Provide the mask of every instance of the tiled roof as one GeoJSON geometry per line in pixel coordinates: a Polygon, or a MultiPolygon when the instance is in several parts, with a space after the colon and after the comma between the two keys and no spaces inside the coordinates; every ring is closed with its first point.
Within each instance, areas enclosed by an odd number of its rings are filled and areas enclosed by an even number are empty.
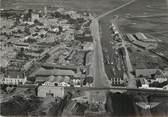
{"type": "Polygon", "coordinates": [[[50,75],[57,76],[74,76],[75,74],[72,70],[68,70],[54,69],[50,70],[42,68],[40,68],[40,69],[31,75],[36,76],[52,76],[50,75]]]}
{"type": "Polygon", "coordinates": [[[48,81],[48,77],[36,77],[36,82],[43,82],[48,81]]]}
{"type": "Polygon", "coordinates": [[[10,78],[24,78],[24,73],[22,71],[14,70],[9,70],[11,71],[7,71],[6,75],[10,78]]]}
{"type": "Polygon", "coordinates": [[[70,70],[68,69],[72,70],[76,70],[77,68],[77,66],[69,65],[64,66],[50,63],[45,63],[41,65],[44,67],[51,67],[61,69],[65,69],[70,70]]]}
{"type": "Polygon", "coordinates": [[[59,83],[64,82],[69,82],[70,78],[68,77],[60,76],[56,76],[56,77],[52,75],[53,76],[49,76],[48,78],[48,82],[52,82],[50,83],[55,82],[59,83]]]}

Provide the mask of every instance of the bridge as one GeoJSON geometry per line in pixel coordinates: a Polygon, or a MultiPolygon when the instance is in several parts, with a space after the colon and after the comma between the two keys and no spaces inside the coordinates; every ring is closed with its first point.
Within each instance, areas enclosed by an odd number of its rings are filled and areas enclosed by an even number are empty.
{"type": "MultiPolygon", "coordinates": [[[[103,107],[104,105],[107,101],[107,95],[109,92],[122,94],[135,95],[141,95],[147,97],[157,96],[162,97],[164,98],[168,96],[168,90],[152,89],[141,89],[135,88],[119,87],[102,88],[90,87],[76,87],[72,88],[72,90],[78,92],[82,92],[83,96],[87,97],[88,102],[91,103],[99,103],[103,107]]],[[[162,103],[163,103],[161,99],[160,101],[156,102],[158,103],[158,105],[162,103]]],[[[142,102],[137,102],[137,106],[139,106],[138,104],[142,102]]]]}
{"type": "MultiPolygon", "coordinates": [[[[157,95],[164,96],[168,96],[168,90],[166,89],[150,88],[146,89],[140,88],[130,88],[124,87],[114,86],[109,87],[111,88],[107,87],[102,88],[94,87],[65,87],[66,89],[70,89],[75,91],[79,90],[80,91],[86,91],[90,92],[95,91],[100,92],[98,91],[103,92],[107,92],[109,91],[115,93],[117,92],[122,93],[137,93],[137,94],[139,93],[149,95],[157,95]]],[[[17,86],[12,84],[8,84],[8,85],[22,88],[37,88],[38,86],[38,84],[23,84],[17,85],[17,86]]]]}
{"type": "Polygon", "coordinates": [[[117,87],[103,88],[89,87],[73,87],[72,89],[77,90],[79,90],[83,91],[81,90],[86,91],[106,91],[115,92],[117,91],[122,92],[135,93],[139,93],[153,95],[153,94],[157,95],[161,95],[168,96],[168,90],[164,89],[155,89],[151,88],[150,90],[150,88],[148,89],[134,88],[121,87],[117,87]]]}
{"type": "MultiPolygon", "coordinates": [[[[125,94],[132,95],[130,94],[137,95],[141,95],[147,97],[152,96],[167,97],[168,95],[168,90],[164,90],[152,89],[142,89],[134,88],[118,87],[102,88],[96,88],[94,87],[90,88],[86,87],[83,87],[79,88],[74,88],[74,90],[82,92],[84,92],[85,96],[88,97],[88,101],[92,103],[101,103],[103,107],[107,100],[107,96],[108,92],[117,93],[122,94],[120,95],[125,94]]],[[[163,101],[158,101],[158,104],[161,104],[162,102],[163,101]]]]}

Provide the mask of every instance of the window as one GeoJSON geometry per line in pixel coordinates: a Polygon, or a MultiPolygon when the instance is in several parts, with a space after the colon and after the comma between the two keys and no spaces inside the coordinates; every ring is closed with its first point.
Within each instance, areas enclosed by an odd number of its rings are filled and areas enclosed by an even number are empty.
{"type": "Polygon", "coordinates": [[[139,77],[143,77],[143,74],[140,74],[139,77]]]}
{"type": "Polygon", "coordinates": [[[46,96],[50,96],[54,97],[54,94],[52,93],[46,93],[46,96]]]}

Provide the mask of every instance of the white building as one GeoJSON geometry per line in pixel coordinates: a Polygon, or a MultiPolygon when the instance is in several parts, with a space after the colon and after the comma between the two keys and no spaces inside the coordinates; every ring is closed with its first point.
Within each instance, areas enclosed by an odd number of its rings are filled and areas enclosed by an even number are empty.
{"type": "Polygon", "coordinates": [[[30,45],[26,43],[18,42],[19,43],[14,43],[14,45],[15,47],[21,49],[19,48],[29,49],[30,47],[30,45]]]}
{"type": "Polygon", "coordinates": [[[163,87],[164,90],[168,90],[168,85],[167,85],[163,87]]]}
{"type": "Polygon", "coordinates": [[[39,20],[40,18],[40,17],[39,13],[34,13],[36,12],[32,13],[31,18],[32,21],[39,20]]]}
{"type": "Polygon", "coordinates": [[[167,78],[156,78],[155,82],[156,81],[160,83],[162,83],[168,80],[167,78]]]}
{"type": "Polygon", "coordinates": [[[66,76],[62,77],[64,76],[52,76],[54,75],[48,77],[48,81],[44,82],[43,85],[48,86],[57,86],[70,87],[69,81],[70,83],[70,77],[66,76]]]}
{"type": "Polygon", "coordinates": [[[142,86],[140,88],[148,89],[149,87],[149,85],[147,84],[142,84],[142,86]]]}
{"type": "Polygon", "coordinates": [[[5,75],[4,74],[2,78],[1,76],[0,84],[5,84],[14,85],[25,84],[27,82],[27,78],[24,73],[23,71],[15,70],[8,70],[5,75]]]}
{"type": "Polygon", "coordinates": [[[65,93],[64,87],[51,86],[41,85],[43,86],[39,86],[38,89],[38,97],[43,97],[50,96],[55,97],[59,97],[63,98],[65,93]]]}
{"type": "Polygon", "coordinates": [[[10,84],[14,85],[25,84],[27,80],[26,76],[25,78],[7,78],[9,77],[5,78],[1,81],[0,82],[2,84],[9,84],[10,86],[10,84]]]}

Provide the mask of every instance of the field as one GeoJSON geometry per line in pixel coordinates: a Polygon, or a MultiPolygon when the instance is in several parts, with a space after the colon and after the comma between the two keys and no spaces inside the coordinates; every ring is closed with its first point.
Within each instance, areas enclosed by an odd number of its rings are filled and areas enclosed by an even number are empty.
{"type": "Polygon", "coordinates": [[[87,10],[97,15],[105,12],[125,2],[129,0],[2,0],[1,5],[2,8],[9,8],[26,9],[32,8],[37,9],[42,9],[45,7],[43,6],[58,7],[63,7],[69,9],[73,9],[81,11],[83,11],[87,10]]]}
{"type": "MultiPolygon", "coordinates": [[[[117,11],[112,14],[110,14],[104,18],[107,22],[108,21],[110,20],[112,15],[119,15],[120,17],[119,23],[121,24],[123,33],[124,32],[130,32],[128,33],[134,32],[138,32],[151,33],[155,34],[157,32],[167,31],[168,29],[168,14],[168,9],[166,0],[161,1],[151,0],[136,0],[136,2],[129,6],[117,11]],[[152,15],[156,15],[156,17],[149,17],[148,16],[152,15]],[[158,16],[161,14],[165,14],[165,16],[161,15],[162,17],[158,16]],[[147,16],[147,17],[138,17],[139,16],[147,16]]],[[[92,14],[99,15],[105,12],[115,8],[120,5],[130,0],[1,0],[1,7],[11,9],[9,8],[23,9],[27,9],[31,8],[38,9],[43,9],[45,5],[46,6],[53,7],[51,8],[63,7],[67,9],[83,11],[89,10],[92,14]]],[[[163,35],[162,32],[160,35],[162,35],[159,37],[168,37],[167,33],[163,35]]]]}
{"type": "Polygon", "coordinates": [[[163,69],[167,67],[168,67],[168,63],[156,55],[151,53],[147,50],[143,50],[133,46],[131,47],[129,47],[128,52],[129,50],[130,59],[133,66],[134,71],[137,68],[143,69],[146,68],[150,69],[157,68],[163,69]]]}

